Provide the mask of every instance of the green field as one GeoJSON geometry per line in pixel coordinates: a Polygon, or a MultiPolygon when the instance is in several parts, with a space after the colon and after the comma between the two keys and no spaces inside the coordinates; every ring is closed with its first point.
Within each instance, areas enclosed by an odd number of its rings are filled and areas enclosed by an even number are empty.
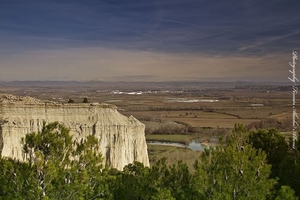
{"type": "Polygon", "coordinates": [[[172,134],[170,135],[146,135],[146,140],[159,141],[177,142],[179,143],[188,144],[189,141],[198,137],[194,136],[195,135],[184,135],[172,134]]]}

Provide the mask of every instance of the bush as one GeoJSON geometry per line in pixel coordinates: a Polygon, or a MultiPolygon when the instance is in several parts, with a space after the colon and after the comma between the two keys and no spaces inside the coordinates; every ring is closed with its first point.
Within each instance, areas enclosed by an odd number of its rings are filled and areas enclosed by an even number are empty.
{"type": "Polygon", "coordinates": [[[83,103],[89,103],[87,98],[84,98],[83,103]]]}
{"type": "Polygon", "coordinates": [[[68,102],[69,103],[75,103],[73,99],[69,99],[68,102]]]}

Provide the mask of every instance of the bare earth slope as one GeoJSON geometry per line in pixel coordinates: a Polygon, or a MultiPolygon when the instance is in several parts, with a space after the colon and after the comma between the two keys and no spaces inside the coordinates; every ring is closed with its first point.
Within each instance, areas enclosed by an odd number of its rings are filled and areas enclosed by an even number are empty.
{"type": "Polygon", "coordinates": [[[43,121],[50,122],[57,121],[70,128],[70,132],[74,139],[79,141],[90,134],[96,136],[99,140],[101,151],[106,163],[112,167],[122,170],[124,166],[135,161],[142,162],[145,166],[149,166],[146,141],[144,132],[145,128],[143,124],[133,117],[127,117],[119,113],[114,105],[93,103],[91,104],[62,104],[48,101],[44,101],[29,97],[21,97],[5,94],[0,95],[0,151],[3,157],[9,157],[21,160],[25,160],[22,150],[21,140],[27,133],[36,132],[42,129],[43,121]]]}

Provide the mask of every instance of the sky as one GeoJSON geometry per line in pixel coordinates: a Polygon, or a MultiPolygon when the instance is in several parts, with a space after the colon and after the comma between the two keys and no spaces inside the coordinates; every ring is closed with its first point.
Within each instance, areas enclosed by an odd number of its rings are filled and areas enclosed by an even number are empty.
{"type": "Polygon", "coordinates": [[[294,0],[146,0],[0,0],[0,81],[29,80],[49,80],[82,81],[99,80],[148,81],[288,81],[290,67],[289,62],[293,61],[292,52],[300,49],[300,0],[294,0]]]}

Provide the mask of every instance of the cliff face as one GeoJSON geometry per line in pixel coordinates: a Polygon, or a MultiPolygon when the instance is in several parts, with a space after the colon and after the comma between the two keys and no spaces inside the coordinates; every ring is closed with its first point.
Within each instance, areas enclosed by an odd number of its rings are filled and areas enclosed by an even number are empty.
{"type": "Polygon", "coordinates": [[[17,97],[10,95],[0,95],[0,149],[3,157],[9,157],[16,158],[20,160],[25,160],[22,150],[21,138],[28,133],[36,132],[42,129],[43,121],[50,122],[58,121],[70,129],[70,133],[74,139],[79,141],[90,134],[96,136],[99,140],[101,151],[106,163],[115,168],[122,170],[124,166],[135,161],[142,162],[145,166],[149,166],[146,141],[144,132],[145,126],[133,117],[127,117],[120,114],[115,106],[107,104],[62,104],[51,102],[45,102],[29,97],[17,97]]]}

